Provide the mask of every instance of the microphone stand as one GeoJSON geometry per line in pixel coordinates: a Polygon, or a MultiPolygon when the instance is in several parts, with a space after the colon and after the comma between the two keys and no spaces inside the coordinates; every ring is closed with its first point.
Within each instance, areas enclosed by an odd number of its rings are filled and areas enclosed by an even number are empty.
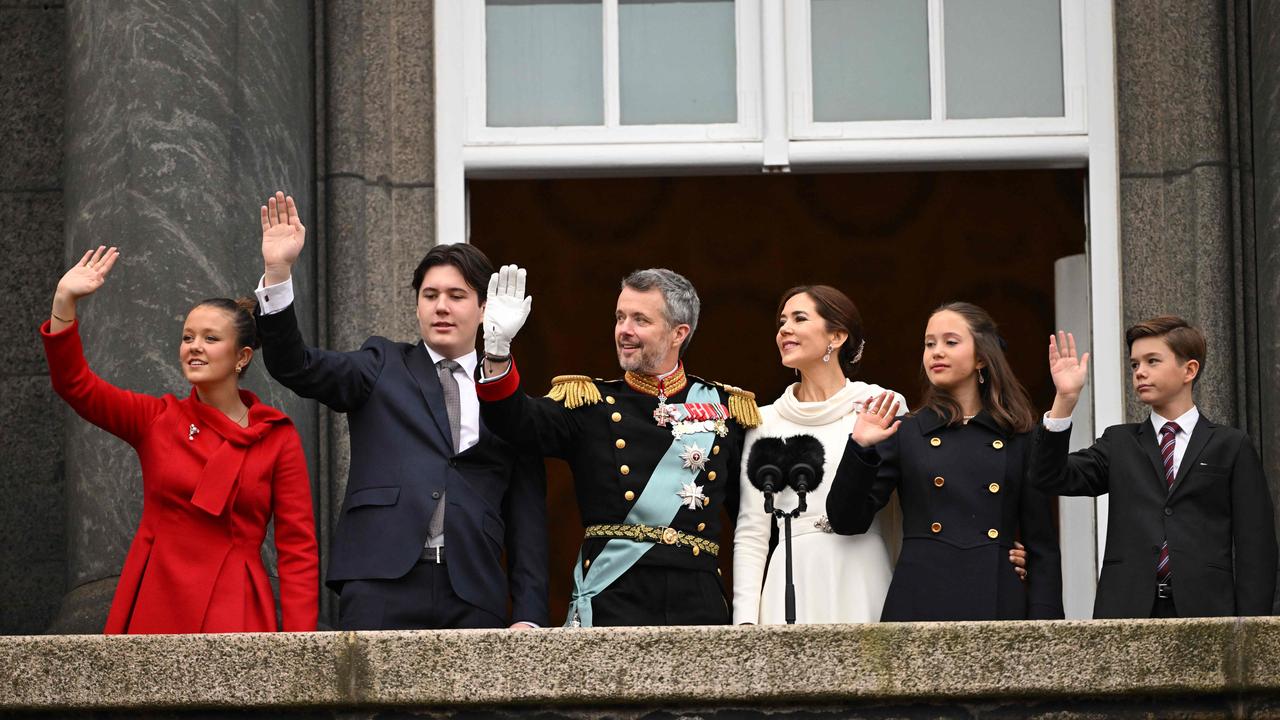
{"type": "MultiPolygon", "coordinates": [[[[789,513],[776,508],[772,510],[773,517],[784,519],[784,530],[786,555],[785,564],[785,620],[787,624],[795,624],[797,618],[795,588],[793,574],[792,551],[792,537],[791,520],[807,510],[807,492],[798,492],[799,501],[797,507],[789,513]]],[[[767,504],[772,506],[772,501],[767,504]]]]}

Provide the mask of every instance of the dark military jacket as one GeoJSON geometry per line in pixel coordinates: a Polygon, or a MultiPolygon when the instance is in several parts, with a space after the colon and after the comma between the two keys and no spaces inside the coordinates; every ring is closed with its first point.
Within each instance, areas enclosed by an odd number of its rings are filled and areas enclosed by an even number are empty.
{"type": "Polygon", "coordinates": [[[864,532],[896,488],[902,505],[904,542],[881,617],[884,621],[1062,618],[1060,556],[1051,498],[1028,484],[1030,433],[1007,433],[984,411],[964,425],[948,425],[940,415],[926,409],[904,419],[897,433],[876,447],[863,449],[851,440],[828,493],[827,512],[833,530],[844,535],[864,532]],[[1028,582],[1020,582],[1008,560],[1008,551],[1017,539],[1027,547],[1028,582]]]}
{"type": "MultiPolygon", "coordinates": [[[[658,426],[653,413],[658,405],[657,397],[635,390],[623,380],[581,379],[597,388],[601,400],[570,409],[565,402],[547,397],[533,398],[518,390],[502,400],[481,402],[482,420],[494,433],[522,449],[566,460],[572,469],[579,508],[584,526],[622,524],[655,468],[673,442],[672,428],[658,426]]],[[[726,436],[714,436],[704,469],[696,478],[707,500],[697,510],[682,506],[669,525],[679,531],[719,543],[722,511],[736,519],[739,490],[739,473],[745,428],[738,419],[728,419],[726,436]]],[[[694,553],[691,547],[658,543],[639,560],[639,564],[716,571],[718,559],[709,552],[694,553]]],[[[745,394],[689,375],[687,386],[667,399],[668,404],[683,404],[694,382],[714,387],[722,404],[728,406],[732,393],[745,394]]],[[[590,537],[584,541],[582,559],[592,561],[608,541],[590,537]]]]}

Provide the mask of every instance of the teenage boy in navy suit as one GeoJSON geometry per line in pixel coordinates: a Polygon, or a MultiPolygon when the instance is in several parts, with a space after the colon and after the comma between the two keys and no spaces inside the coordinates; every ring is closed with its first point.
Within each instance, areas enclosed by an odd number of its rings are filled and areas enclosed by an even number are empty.
{"type": "Polygon", "coordinates": [[[1192,391],[1205,362],[1206,342],[1202,333],[1178,316],[1161,316],[1135,325],[1126,332],[1133,386],[1140,400],[1152,410],[1148,420],[1109,427],[1092,447],[1068,454],[1070,417],[1086,378],[1088,353],[1077,359],[1074,337],[1060,332],[1049,340],[1049,360],[1056,391],[1054,404],[1035,433],[1030,478],[1045,491],[1065,495],[1111,495],[1105,554],[1097,589],[1094,617],[1099,618],[1234,616],[1271,614],[1276,579],[1277,555],[1272,502],[1260,460],[1247,434],[1237,429],[1215,424],[1197,410],[1192,391]]]}
{"type": "Polygon", "coordinates": [[[344,501],[330,549],[326,584],[339,593],[339,630],[525,627],[547,624],[547,539],[544,472],[540,458],[522,453],[489,431],[481,419],[475,386],[477,334],[485,307],[487,284],[493,268],[484,253],[468,244],[440,244],[428,251],[414,272],[412,283],[421,340],[410,344],[371,336],[358,351],[340,352],[305,346],[294,313],[291,269],[303,248],[305,232],[292,199],[278,193],[261,208],[265,273],[257,291],[260,311],[257,320],[267,370],[278,382],[303,397],[314,398],[347,417],[351,438],[351,459],[344,501]]]}

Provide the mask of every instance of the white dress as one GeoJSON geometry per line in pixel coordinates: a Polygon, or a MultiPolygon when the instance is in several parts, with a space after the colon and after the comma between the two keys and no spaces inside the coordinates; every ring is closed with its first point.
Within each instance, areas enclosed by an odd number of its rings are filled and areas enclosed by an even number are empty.
{"type": "MultiPolygon", "coordinates": [[[[833,476],[841,460],[856,419],[853,406],[884,392],[883,387],[848,380],[845,387],[826,401],[807,403],[797,401],[794,394],[798,384],[792,384],[774,404],[761,408],[762,424],[746,434],[741,475],[741,499],[734,540],[733,571],[734,594],[733,623],[785,624],[785,549],[784,521],[765,514],[763,494],[748,482],[745,462],[755,441],[761,437],[788,437],[808,433],[822,442],[825,451],[821,485],[808,495],[807,511],[792,520],[793,573],[798,623],[857,623],[878,621],[892,574],[891,553],[900,547],[900,526],[896,498],[878,514],[868,533],[845,537],[826,530],[826,496],[833,476]],[[765,570],[772,521],[777,523],[780,541],[765,570]]],[[[799,501],[794,491],[787,489],[775,494],[775,506],[782,510],[793,510],[799,501]]],[[[899,394],[902,409],[907,405],[899,394]]]]}

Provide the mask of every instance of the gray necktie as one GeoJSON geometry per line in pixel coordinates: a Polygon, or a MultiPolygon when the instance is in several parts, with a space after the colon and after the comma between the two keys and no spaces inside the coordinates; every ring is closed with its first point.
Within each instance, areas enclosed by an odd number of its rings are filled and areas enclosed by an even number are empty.
{"type": "MultiPolygon", "coordinates": [[[[460,395],[458,383],[452,371],[462,367],[456,362],[445,358],[437,363],[439,377],[445,402],[450,428],[453,447],[455,453],[460,449],[460,395]]],[[[438,537],[443,533],[444,525],[444,514],[446,502],[446,494],[442,491],[437,505],[429,522],[429,536],[438,537]]]]}

